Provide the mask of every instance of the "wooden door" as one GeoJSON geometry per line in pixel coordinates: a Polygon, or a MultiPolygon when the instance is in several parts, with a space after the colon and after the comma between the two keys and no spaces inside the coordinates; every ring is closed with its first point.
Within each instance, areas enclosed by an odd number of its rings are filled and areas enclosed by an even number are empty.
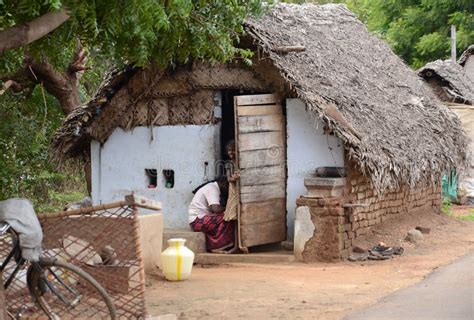
{"type": "Polygon", "coordinates": [[[240,247],[245,248],[257,245],[282,241],[286,239],[286,142],[285,123],[281,105],[274,94],[238,96],[234,97],[237,158],[237,164],[241,174],[238,185],[240,195],[239,212],[239,233],[240,247]]]}

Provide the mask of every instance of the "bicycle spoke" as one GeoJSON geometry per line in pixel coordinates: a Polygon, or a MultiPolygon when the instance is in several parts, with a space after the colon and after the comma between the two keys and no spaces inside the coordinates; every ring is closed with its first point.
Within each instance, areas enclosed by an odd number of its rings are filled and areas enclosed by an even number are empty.
{"type": "Polygon", "coordinates": [[[52,283],[46,279],[47,277],[43,275],[42,274],[41,279],[48,287],[51,291],[53,293],[65,304],[69,306],[71,305],[71,304],[64,295],[61,294],[56,288],[53,283],[52,283]]]}
{"type": "Polygon", "coordinates": [[[50,268],[48,268],[48,269],[58,281],[59,282],[71,293],[76,296],[76,299],[80,299],[81,296],[80,293],[73,288],[67,285],[60,276],[59,276],[50,268]]]}
{"type": "Polygon", "coordinates": [[[87,317],[108,318],[110,315],[110,309],[114,305],[103,289],[98,289],[97,284],[93,278],[82,270],[72,265],[58,261],[53,262],[41,262],[40,270],[37,270],[33,277],[36,281],[34,285],[35,289],[35,296],[38,302],[48,316],[56,315],[60,318],[89,318],[87,317]],[[49,289],[47,294],[41,294],[41,282],[49,289]]]}

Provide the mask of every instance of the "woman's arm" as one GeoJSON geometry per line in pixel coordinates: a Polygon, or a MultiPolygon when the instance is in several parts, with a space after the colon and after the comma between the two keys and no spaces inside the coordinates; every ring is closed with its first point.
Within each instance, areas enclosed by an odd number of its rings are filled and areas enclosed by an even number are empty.
{"type": "Polygon", "coordinates": [[[210,209],[213,213],[217,214],[221,213],[225,211],[225,207],[222,206],[217,204],[212,204],[214,205],[210,205],[210,209]]]}

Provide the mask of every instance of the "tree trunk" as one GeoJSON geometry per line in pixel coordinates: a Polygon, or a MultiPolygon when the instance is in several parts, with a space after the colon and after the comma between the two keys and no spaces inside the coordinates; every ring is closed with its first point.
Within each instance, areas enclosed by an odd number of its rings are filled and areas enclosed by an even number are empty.
{"type": "Polygon", "coordinates": [[[11,27],[0,32],[0,54],[7,50],[24,46],[25,46],[41,38],[57,28],[69,19],[69,14],[63,10],[53,12],[49,12],[23,25],[11,27]]]}
{"type": "Polygon", "coordinates": [[[13,75],[0,78],[9,86],[4,85],[3,92],[9,88],[16,92],[34,88],[37,84],[42,84],[48,93],[54,96],[59,102],[65,115],[71,112],[81,104],[79,96],[79,82],[86,67],[87,57],[85,50],[79,44],[74,55],[73,60],[68,67],[63,73],[56,71],[46,59],[39,62],[27,57],[23,68],[13,75]]]}

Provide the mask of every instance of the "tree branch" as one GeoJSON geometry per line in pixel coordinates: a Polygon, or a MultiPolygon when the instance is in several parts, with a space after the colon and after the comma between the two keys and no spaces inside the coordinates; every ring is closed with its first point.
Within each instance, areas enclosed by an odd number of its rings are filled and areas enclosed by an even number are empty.
{"type": "Polygon", "coordinates": [[[0,77],[0,80],[4,81],[3,90],[0,90],[0,95],[9,88],[16,92],[22,91],[28,88],[33,88],[38,84],[42,84],[48,93],[54,96],[59,102],[65,114],[69,114],[73,110],[80,105],[79,91],[78,89],[80,80],[86,67],[87,59],[87,51],[83,49],[79,41],[78,43],[73,58],[67,69],[63,72],[56,71],[46,58],[41,61],[36,61],[30,57],[24,58],[24,67],[14,74],[9,76],[0,77]]]}
{"type": "Polygon", "coordinates": [[[7,50],[24,46],[25,46],[43,37],[57,28],[70,18],[69,13],[64,10],[59,10],[61,11],[49,12],[23,25],[11,27],[0,32],[0,54],[7,50]]]}

